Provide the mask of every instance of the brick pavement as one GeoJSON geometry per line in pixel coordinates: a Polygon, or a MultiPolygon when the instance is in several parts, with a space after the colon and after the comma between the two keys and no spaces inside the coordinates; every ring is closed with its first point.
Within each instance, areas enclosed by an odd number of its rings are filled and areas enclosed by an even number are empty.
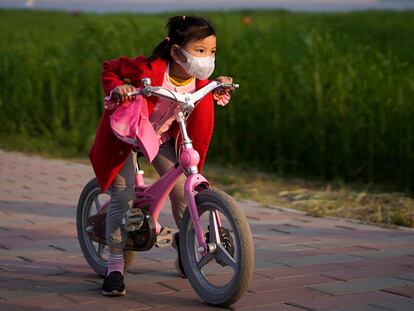
{"type": "MultiPolygon", "coordinates": [[[[55,160],[0,150],[0,310],[212,310],[216,309],[202,303],[185,279],[179,278],[174,267],[175,253],[171,247],[136,254],[133,268],[126,274],[127,296],[120,298],[103,298],[99,292],[101,281],[88,266],[81,254],[76,237],[75,214],[77,200],[83,186],[94,174],[89,166],[61,160],[55,160]]],[[[230,310],[265,310],[292,311],[315,310],[346,311],[414,310],[414,230],[401,228],[386,229],[335,218],[311,218],[300,212],[279,208],[265,207],[253,201],[239,201],[247,216],[253,232],[255,245],[255,271],[248,291],[230,310]]],[[[168,208],[163,214],[164,225],[174,223],[168,208]]]]}

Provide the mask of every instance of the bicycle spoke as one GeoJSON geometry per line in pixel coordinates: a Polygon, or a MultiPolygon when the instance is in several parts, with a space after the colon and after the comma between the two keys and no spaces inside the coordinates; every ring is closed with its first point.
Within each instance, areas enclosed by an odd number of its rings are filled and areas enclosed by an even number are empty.
{"type": "Polygon", "coordinates": [[[216,252],[216,257],[225,263],[229,266],[231,266],[235,271],[236,267],[236,262],[234,259],[228,252],[221,243],[217,245],[216,252]]]}
{"type": "Polygon", "coordinates": [[[104,244],[99,244],[98,249],[98,255],[101,256],[102,256],[105,246],[104,244]]]}
{"type": "Polygon", "coordinates": [[[210,237],[210,242],[214,242],[218,244],[221,242],[218,227],[217,218],[217,214],[216,216],[217,211],[215,210],[210,210],[209,221],[209,230],[210,234],[209,239],[210,237]]]}
{"type": "Polygon", "coordinates": [[[203,256],[197,264],[197,268],[200,270],[207,264],[212,260],[214,259],[214,255],[212,254],[205,254],[207,255],[203,256]]]}
{"type": "Polygon", "coordinates": [[[100,204],[99,200],[97,196],[94,201],[96,209],[96,211],[99,211],[101,208],[101,202],[100,204]]]}

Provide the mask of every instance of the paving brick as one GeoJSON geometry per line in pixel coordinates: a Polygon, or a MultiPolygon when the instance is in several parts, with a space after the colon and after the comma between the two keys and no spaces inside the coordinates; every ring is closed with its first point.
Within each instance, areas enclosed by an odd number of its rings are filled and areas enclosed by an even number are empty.
{"type": "Polygon", "coordinates": [[[154,308],[159,308],[168,307],[171,309],[179,308],[182,306],[191,306],[197,310],[199,308],[208,307],[198,296],[195,292],[191,290],[192,291],[175,292],[175,291],[168,294],[160,295],[143,295],[136,298],[140,301],[154,308]]]}
{"type": "Polygon", "coordinates": [[[322,264],[310,265],[294,267],[286,267],[269,269],[265,269],[257,270],[256,273],[264,276],[271,279],[276,278],[280,278],[296,276],[303,275],[312,275],[316,274],[329,272],[334,271],[341,271],[347,268],[339,264],[326,263],[328,264],[322,264]]]}
{"type": "Polygon", "coordinates": [[[401,274],[397,275],[398,278],[406,280],[413,282],[414,282],[414,273],[411,273],[407,274],[401,274]]]}
{"type": "Polygon", "coordinates": [[[10,300],[26,298],[33,297],[48,296],[56,294],[61,294],[73,292],[78,292],[90,290],[96,290],[98,287],[98,285],[92,283],[88,283],[83,283],[56,284],[46,286],[38,287],[33,287],[24,289],[10,290],[2,293],[2,297],[8,301],[10,300]]]}
{"type": "Polygon", "coordinates": [[[158,283],[161,284],[161,285],[169,288],[175,291],[181,291],[192,290],[192,288],[188,280],[186,279],[173,279],[175,280],[166,281],[162,281],[158,283]]]}
{"type": "Polygon", "coordinates": [[[414,248],[414,244],[412,243],[401,242],[395,241],[390,242],[376,241],[372,241],[370,242],[363,242],[359,243],[359,246],[366,247],[376,250],[395,249],[408,249],[406,248],[412,249],[414,248]]]}
{"type": "MultiPolygon", "coordinates": [[[[203,311],[207,310],[208,311],[221,310],[216,307],[215,307],[200,303],[200,304],[195,306],[193,305],[182,305],[178,307],[176,307],[176,310],[188,311],[199,310],[203,311]]],[[[155,310],[160,311],[171,311],[173,310],[171,306],[163,306],[165,307],[158,308],[155,310]]]]}
{"type": "Polygon", "coordinates": [[[256,251],[255,249],[255,258],[259,260],[273,261],[277,261],[281,259],[294,258],[298,258],[299,256],[292,252],[268,251],[270,250],[257,249],[256,251]]]}
{"type": "Polygon", "coordinates": [[[304,299],[308,299],[312,300],[316,298],[316,297],[327,296],[326,294],[307,288],[304,287],[300,288],[292,288],[263,293],[259,293],[247,294],[241,297],[242,298],[231,307],[236,310],[243,308],[261,306],[287,302],[292,301],[298,297],[304,299]]]}
{"type": "Polygon", "coordinates": [[[306,250],[313,249],[309,247],[304,245],[298,245],[294,243],[291,244],[275,245],[270,245],[259,247],[255,250],[257,251],[262,250],[267,251],[265,250],[272,251],[294,252],[306,250]]]}
{"type": "Polygon", "coordinates": [[[97,290],[89,291],[73,292],[69,292],[61,294],[60,293],[61,296],[66,298],[78,305],[93,302],[95,302],[101,299],[100,294],[97,286],[97,290]]]}
{"type": "Polygon", "coordinates": [[[382,290],[384,291],[398,295],[404,296],[410,298],[414,298],[414,285],[406,285],[408,286],[396,287],[382,290]]]}
{"type": "Polygon", "coordinates": [[[353,269],[349,269],[338,271],[333,271],[324,273],[323,275],[327,276],[341,280],[347,281],[357,279],[367,278],[382,277],[399,275],[400,274],[414,272],[414,269],[405,266],[399,265],[388,267],[384,267],[380,269],[376,268],[377,267],[372,268],[360,269],[357,270],[353,269]]]}
{"type": "Polygon", "coordinates": [[[407,298],[398,296],[391,294],[379,291],[368,291],[370,292],[348,294],[331,296],[328,295],[311,298],[297,296],[290,300],[290,302],[303,307],[306,311],[306,308],[313,310],[323,311],[352,306],[357,305],[367,305],[371,304],[382,305],[386,301],[390,301],[397,302],[406,301],[407,298]]]}
{"type": "Polygon", "coordinates": [[[373,305],[355,305],[353,306],[349,306],[338,308],[332,309],[328,311],[383,311],[387,309],[373,305]]]}
{"type": "Polygon", "coordinates": [[[159,271],[161,272],[156,271],[158,272],[153,272],[142,274],[136,275],[132,277],[128,277],[128,282],[139,285],[142,284],[148,284],[166,281],[171,280],[182,280],[182,279],[178,274],[176,271],[159,271]]]}
{"type": "Polygon", "coordinates": [[[71,300],[64,297],[60,295],[54,295],[44,296],[40,296],[24,298],[18,298],[6,301],[8,303],[16,306],[20,306],[25,309],[30,308],[33,306],[40,306],[46,309],[59,309],[64,306],[69,306],[73,308],[76,304],[71,300]]]}
{"type": "Polygon", "coordinates": [[[153,308],[146,304],[145,304],[133,297],[129,297],[128,292],[126,296],[122,297],[112,298],[114,297],[103,297],[98,290],[93,294],[97,297],[95,300],[76,305],[76,307],[72,306],[64,306],[59,308],[59,310],[77,310],[81,311],[82,310],[86,311],[97,310],[101,311],[128,310],[128,311],[149,310],[153,308]]]}
{"type": "Polygon", "coordinates": [[[393,277],[381,277],[379,278],[374,278],[362,279],[354,280],[346,282],[337,282],[329,284],[311,285],[310,287],[316,290],[318,290],[329,294],[336,295],[348,293],[354,293],[364,291],[404,286],[405,285],[412,285],[413,283],[402,279],[398,279],[393,277]]]}
{"type": "Polygon", "coordinates": [[[39,289],[27,288],[29,289],[21,289],[6,291],[1,292],[1,297],[7,301],[10,300],[20,299],[32,297],[49,296],[54,295],[53,293],[39,289]]]}
{"type": "Polygon", "coordinates": [[[368,258],[377,259],[381,258],[394,257],[410,255],[414,255],[414,248],[410,248],[412,249],[385,249],[376,251],[372,251],[356,252],[351,255],[356,256],[364,258],[368,258]]]}
{"type": "Polygon", "coordinates": [[[281,259],[273,260],[277,263],[282,264],[289,266],[301,266],[318,264],[329,263],[340,263],[345,262],[360,261],[361,259],[350,255],[336,254],[327,254],[329,255],[310,256],[281,259]]]}
{"type": "MultiPolygon", "coordinates": [[[[18,305],[12,304],[8,302],[1,301],[1,298],[0,300],[0,310],[13,311],[21,311],[30,310],[29,308],[20,306],[18,305]]],[[[37,310],[45,310],[42,308],[37,308],[37,310]]]]}
{"type": "Polygon", "coordinates": [[[407,300],[392,301],[394,300],[385,301],[380,304],[376,304],[374,303],[373,305],[383,309],[388,308],[389,310],[400,311],[413,311],[414,309],[414,300],[412,299],[405,299],[407,300]]]}
{"type": "Polygon", "coordinates": [[[241,307],[239,308],[234,309],[236,310],[255,311],[302,311],[304,310],[293,306],[288,305],[279,303],[275,304],[272,304],[257,306],[250,307],[246,308],[241,307]]]}
{"type": "Polygon", "coordinates": [[[308,250],[301,250],[289,252],[294,255],[299,256],[310,256],[326,254],[350,254],[357,253],[362,251],[366,251],[366,247],[356,246],[348,246],[344,247],[332,247],[320,248],[311,250],[307,249],[308,250]]]}
{"type": "Polygon", "coordinates": [[[255,269],[263,269],[276,268],[280,268],[288,266],[286,264],[278,263],[266,260],[260,259],[255,258],[255,262],[254,265],[255,269]]]}
{"type": "Polygon", "coordinates": [[[21,289],[30,288],[34,286],[32,281],[31,280],[19,279],[10,279],[12,280],[0,281],[0,289],[3,289],[8,291],[13,290],[21,289]]]}
{"type": "Polygon", "coordinates": [[[21,259],[14,259],[16,260],[8,261],[4,260],[0,260],[0,267],[6,271],[12,273],[24,273],[28,272],[33,274],[42,275],[50,275],[59,274],[63,272],[63,270],[57,267],[49,265],[44,264],[40,264],[32,262],[28,262],[21,259]]]}
{"type": "Polygon", "coordinates": [[[350,262],[345,262],[341,263],[342,266],[355,269],[374,268],[383,269],[381,268],[403,265],[410,267],[414,264],[413,262],[413,258],[409,256],[399,256],[397,257],[392,257],[377,259],[373,258],[371,259],[361,259],[360,261],[350,262]]]}
{"type": "Polygon", "coordinates": [[[174,261],[169,261],[157,262],[153,260],[147,259],[140,257],[142,258],[136,258],[135,261],[134,265],[129,269],[129,272],[133,274],[143,274],[151,272],[170,271],[176,271],[174,261]]]}
{"type": "Polygon", "coordinates": [[[261,292],[265,292],[272,291],[289,288],[309,286],[314,284],[331,283],[335,281],[331,278],[326,277],[318,275],[309,275],[305,276],[301,276],[289,277],[277,279],[268,280],[254,281],[250,283],[249,290],[256,293],[261,292]]]}

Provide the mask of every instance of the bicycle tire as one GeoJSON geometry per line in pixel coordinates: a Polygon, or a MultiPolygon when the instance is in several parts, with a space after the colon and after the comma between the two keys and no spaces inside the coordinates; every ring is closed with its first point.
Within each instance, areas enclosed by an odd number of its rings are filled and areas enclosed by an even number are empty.
{"type": "Polygon", "coordinates": [[[247,290],[249,282],[253,273],[254,263],[254,250],[252,237],[250,228],[243,212],[234,199],[224,192],[214,189],[207,189],[197,194],[195,198],[200,217],[205,212],[213,208],[225,215],[234,230],[236,247],[239,249],[237,257],[237,266],[233,277],[230,284],[223,286],[213,286],[208,282],[203,273],[196,265],[195,249],[194,244],[196,241],[191,217],[188,207],[185,211],[180,230],[180,253],[185,272],[190,283],[201,299],[209,304],[217,306],[226,307],[236,302],[243,294],[247,290]]]}

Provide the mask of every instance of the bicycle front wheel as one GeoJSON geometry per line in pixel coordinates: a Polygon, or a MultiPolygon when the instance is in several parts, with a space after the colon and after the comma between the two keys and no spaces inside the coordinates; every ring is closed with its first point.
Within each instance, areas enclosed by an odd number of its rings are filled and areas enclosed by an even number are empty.
{"type": "Polygon", "coordinates": [[[180,232],[180,253],[185,272],[190,283],[201,299],[210,304],[218,306],[228,306],[237,301],[247,289],[250,280],[253,272],[254,260],[254,253],[252,235],[244,213],[233,198],[221,191],[210,189],[197,193],[195,198],[203,231],[210,250],[208,254],[202,256],[198,250],[198,244],[188,207],[184,214],[180,232]]]}

